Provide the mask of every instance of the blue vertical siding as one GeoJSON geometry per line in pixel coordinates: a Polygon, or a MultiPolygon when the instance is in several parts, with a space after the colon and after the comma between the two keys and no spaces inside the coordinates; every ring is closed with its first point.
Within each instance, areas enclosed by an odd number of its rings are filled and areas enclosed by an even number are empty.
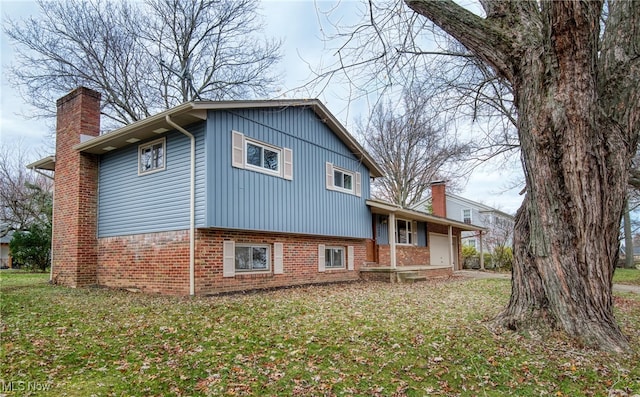
{"type": "Polygon", "coordinates": [[[226,111],[210,111],[208,115],[206,149],[208,154],[207,175],[207,227],[213,227],[365,238],[372,237],[371,215],[365,201],[369,196],[369,171],[315,114],[310,108],[292,107],[284,109],[253,109],[226,111]],[[281,178],[249,170],[233,168],[231,164],[231,130],[242,132],[247,137],[278,147],[293,149],[293,180],[289,181],[281,178]],[[360,172],[362,176],[362,197],[325,189],[325,165],[326,161],[352,172],[360,172]]]}
{"type": "Polygon", "coordinates": [[[376,219],[376,231],[377,229],[376,236],[377,236],[376,240],[377,244],[384,245],[390,244],[389,243],[388,217],[389,216],[377,214],[375,215],[376,219]]]}
{"type": "MultiPolygon", "coordinates": [[[[166,136],[166,170],[138,176],[138,149],[140,142],[101,156],[99,177],[98,235],[102,237],[184,229],[189,228],[190,174],[190,139],[178,132],[173,131],[150,140],[166,136]]],[[[205,123],[203,122],[186,128],[196,137],[196,225],[203,226],[206,218],[206,203],[205,196],[206,188],[205,123]]]]}
{"type": "Polygon", "coordinates": [[[427,246],[427,223],[425,222],[417,222],[417,245],[420,246],[427,246]]]}

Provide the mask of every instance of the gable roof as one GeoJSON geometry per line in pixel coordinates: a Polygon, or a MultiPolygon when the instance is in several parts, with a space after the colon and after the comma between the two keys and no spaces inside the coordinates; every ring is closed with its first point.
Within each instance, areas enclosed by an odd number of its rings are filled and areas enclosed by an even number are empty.
{"type": "MultiPolygon", "coordinates": [[[[97,137],[88,139],[74,146],[75,150],[82,152],[96,154],[103,154],[109,151],[130,145],[140,141],[174,129],[167,120],[171,121],[181,126],[186,126],[195,122],[206,120],[208,110],[222,110],[260,108],[309,107],[370,171],[371,177],[381,177],[383,173],[382,169],[356,140],[325,106],[319,99],[288,99],[286,100],[264,100],[202,101],[188,102],[133,123],[97,137]]],[[[27,166],[31,168],[40,168],[44,159],[27,166]]],[[[52,162],[47,162],[48,169],[52,169],[52,162]]]]}

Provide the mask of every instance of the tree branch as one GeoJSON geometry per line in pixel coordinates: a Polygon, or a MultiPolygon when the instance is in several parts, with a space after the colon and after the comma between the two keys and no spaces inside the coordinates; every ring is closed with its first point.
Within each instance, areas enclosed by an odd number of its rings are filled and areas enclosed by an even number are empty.
{"type": "Polygon", "coordinates": [[[511,62],[513,54],[513,44],[510,34],[489,19],[481,18],[450,0],[405,0],[406,4],[416,12],[426,17],[452,36],[479,57],[497,70],[499,74],[512,81],[514,76],[514,66],[511,62]]]}

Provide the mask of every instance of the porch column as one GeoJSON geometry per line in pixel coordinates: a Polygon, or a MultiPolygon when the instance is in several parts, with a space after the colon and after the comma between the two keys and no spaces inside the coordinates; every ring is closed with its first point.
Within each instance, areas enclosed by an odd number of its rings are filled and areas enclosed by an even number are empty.
{"type": "Polygon", "coordinates": [[[396,242],[395,238],[396,232],[396,221],[394,213],[389,213],[389,220],[388,231],[389,235],[390,253],[390,262],[391,268],[395,269],[397,264],[396,257],[396,242]]]}
{"type": "Polygon", "coordinates": [[[480,268],[481,270],[485,270],[484,264],[483,245],[482,231],[479,231],[479,237],[480,255],[480,268]]]}
{"type": "Polygon", "coordinates": [[[450,247],[450,260],[452,268],[455,270],[455,262],[453,254],[453,242],[452,227],[450,224],[448,227],[449,249],[450,247]]]}

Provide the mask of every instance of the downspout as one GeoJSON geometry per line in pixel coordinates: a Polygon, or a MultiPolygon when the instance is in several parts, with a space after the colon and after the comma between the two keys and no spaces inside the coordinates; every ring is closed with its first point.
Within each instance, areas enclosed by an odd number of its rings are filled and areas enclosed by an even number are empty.
{"type": "Polygon", "coordinates": [[[165,120],[169,125],[188,137],[189,137],[191,146],[190,155],[190,219],[189,242],[189,276],[190,294],[191,296],[195,295],[195,137],[186,130],[171,120],[170,116],[166,115],[165,120]]]}
{"type": "MultiPolygon", "coordinates": [[[[51,240],[50,263],[50,275],[49,282],[51,283],[53,280],[53,256],[54,252],[53,247],[53,236],[51,240]]],[[[52,206],[51,229],[51,235],[52,237],[54,232],[53,228],[54,220],[53,222],[54,213],[53,209],[55,205],[55,190],[53,195],[52,193],[52,206]]],[[[36,168],[29,168],[38,174],[50,179],[53,180],[55,179],[52,176],[43,172],[36,168]]]]}

